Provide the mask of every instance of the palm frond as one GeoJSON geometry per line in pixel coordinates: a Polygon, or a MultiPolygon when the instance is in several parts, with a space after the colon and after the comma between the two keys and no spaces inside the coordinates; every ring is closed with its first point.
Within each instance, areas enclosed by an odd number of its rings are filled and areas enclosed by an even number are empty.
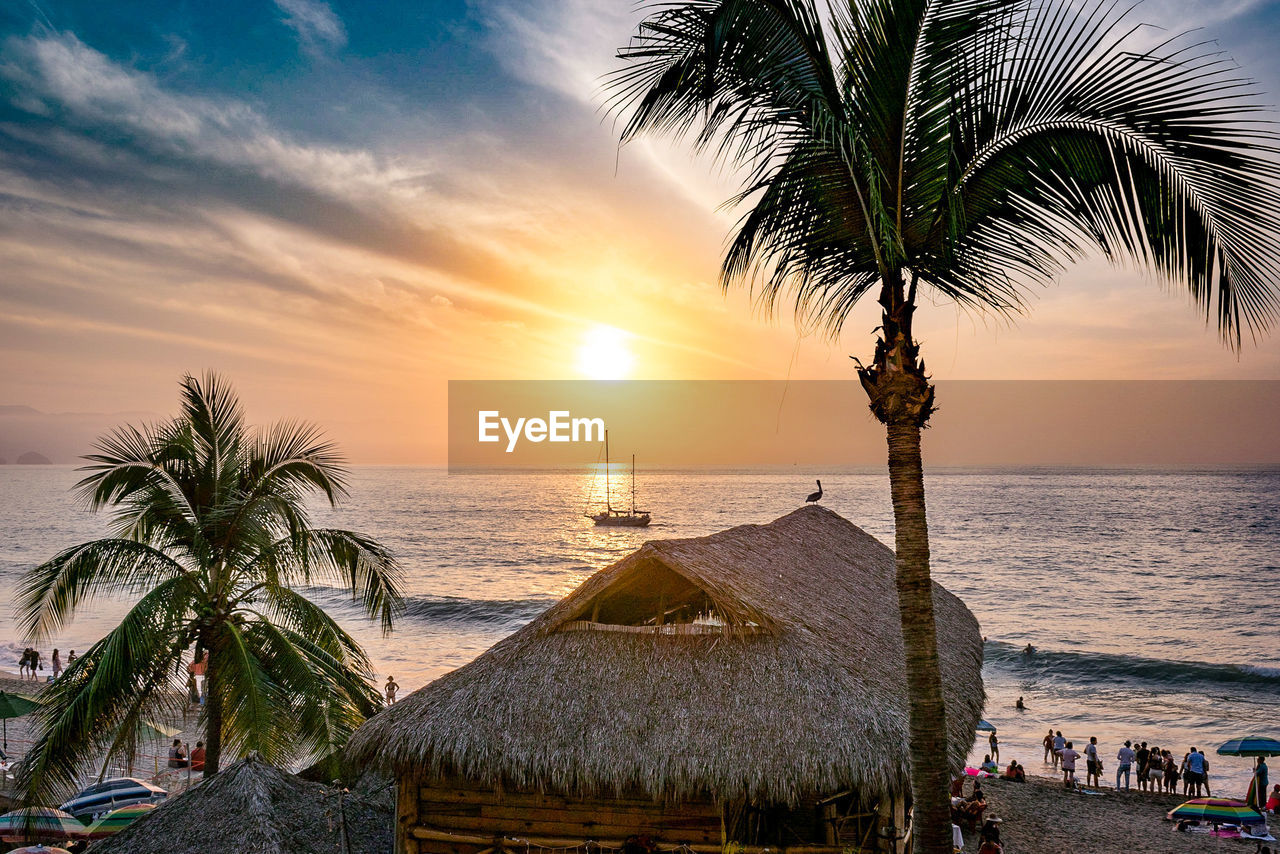
{"type": "Polygon", "coordinates": [[[80,605],[103,593],[135,593],[151,589],[159,583],[187,573],[187,569],[168,555],[149,545],[132,540],[114,538],[93,541],[69,548],[29,572],[19,584],[16,614],[21,633],[35,640],[47,638],[62,628],[80,605]]]}
{"type": "Polygon", "coordinates": [[[402,607],[402,573],[393,555],[373,539],[363,534],[337,529],[309,529],[298,536],[282,538],[272,547],[263,551],[255,562],[246,569],[250,576],[266,571],[274,584],[287,585],[338,584],[348,589],[370,617],[380,619],[384,631],[389,631],[402,607]]]}
{"type": "Polygon", "coordinates": [[[1094,246],[1112,261],[1130,260],[1187,289],[1228,344],[1240,346],[1245,329],[1255,336],[1271,326],[1280,307],[1280,170],[1274,126],[1264,121],[1254,88],[1218,50],[1180,36],[1140,51],[1130,47],[1136,33],[1124,12],[1102,2],[1075,16],[1049,6],[1041,7],[1009,42],[1001,66],[1015,71],[1002,80],[1000,97],[984,105],[990,112],[963,134],[962,169],[952,189],[969,224],[957,247],[968,277],[978,280],[1011,268],[1032,281],[1045,282],[1057,274],[1061,263],[1094,246]]]}

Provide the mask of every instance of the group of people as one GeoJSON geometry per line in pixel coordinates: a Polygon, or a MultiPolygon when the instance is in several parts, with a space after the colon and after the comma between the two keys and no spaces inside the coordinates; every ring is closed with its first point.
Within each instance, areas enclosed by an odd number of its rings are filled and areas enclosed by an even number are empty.
{"type": "Polygon", "coordinates": [[[197,741],[196,747],[192,750],[189,757],[186,754],[180,739],[175,738],[169,750],[168,763],[168,768],[189,768],[193,771],[203,771],[206,757],[206,752],[203,741],[197,741]]]}
{"type": "Polygon", "coordinates": [[[951,815],[953,826],[953,845],[958,850],[964,847],[962,827],[974,832],[980,825],[978,854],[1004,854],[1000,834],[1001,819],[993,817],[989,818],[985,816],[988,804],[979,779],[975,778],[971,794],[966,798],[963,793],[964,777],[953,779],[951,794],[951,815]]]}
{"type": "MultiPolygon", "coordinates": [[[[39,671],[44,669],[41,653],[33,647],[26,647],[22,653],[19,663],[19,674],[21,678],[34,680],[39,678],[39,671]]],[[[64,669],[59,650],[54,648],[50,661],[53,680],[59,678],[64,669]]],[[[71,649],[66,663],[68,667],[77,659],[75,651],[71,649]]]]}
{"type": "Polygon", "coordinates": [[[1154,746],[1148,747],[1147,743],[1126,740],[1117,755],[1116,789],[1120,789],[1120,781],[1123,776],[1126,791],[1131,789],[1130,775],[1136,770],[1139,791],[1161,792],[1177,794],[1179,781],[1182,783],[1182,794],[1196,797],[1212,795],[1209,781],[1209,762],[1204,752],[1192,746],[1179,762],[1172,751],[1154,746]]]}
{"type": "MultiPolygon", "coordinates": [[[[1183,796],[1211,796],[1208,759],[1204,752],[1192,746],[1179,761],[1173,751],[1127,739],[1116,755],[1115,788],[1131,791],[1135,776],[1139,791],[1177,794],[1180,782],[1183,796]]],[[[1077,761],[1083,757],[1086,764],[1086,785],[1100,786],[1105,764],[1100,754],[1096,737],[1091,737],[1083,752],[1075,750],[1073,742],[1064,738],[1062,732],[1050,729],[1043,740],[1045,762],[1062,771],[1064,785],[1071,787],[1076,784],[1077,761]]]]}

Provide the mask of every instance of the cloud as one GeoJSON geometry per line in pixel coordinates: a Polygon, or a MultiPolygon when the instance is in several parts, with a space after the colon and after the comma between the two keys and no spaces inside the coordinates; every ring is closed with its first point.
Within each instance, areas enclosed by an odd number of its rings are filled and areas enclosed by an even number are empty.
{"type": "Polygon", "coordinates": [[[318,53],[325,49],[339,49],[346,45],[347,37],[344,25],[328,4],[315,0],[274,0],[278,8],[285,14],[282,23],[294,30],[303,48],[313,54],[318,53]]]}

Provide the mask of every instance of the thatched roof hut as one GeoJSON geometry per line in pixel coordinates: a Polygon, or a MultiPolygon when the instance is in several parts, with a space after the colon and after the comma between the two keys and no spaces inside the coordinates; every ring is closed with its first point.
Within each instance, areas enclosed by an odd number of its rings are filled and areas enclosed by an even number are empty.
{"type": "MultiPolygon", "coordinates": [[[[541,616],[476,659],[409,696],[365,722],[348,745],[351,758],[414,779],[458,778],[489,787],[549,791],[580,796],[635,793],[668,802],[697,796],[796,804],[800,799],[853,787],[872,792],[906,792],[909,788],[908,717],[903,647],[891,549],[837,514],[809,505],[766,525],[747,525],[696,539],[655,541],[597,573],[541,616]]],[[[953,767],[962,767],[983,707],[982,642],[977,621],[961,601],[935,583],[935,598],[953,767]]]]}
{"type": "Polygon", "coordinates": [[[392,850],[394,818],[390,806],[287,774],[252,756],[229,766],[209,780],[173,798],[117,834],[91,846],[91,854],[335,854],[386,854],[392,850]],[[341,847],[344,834],[348,848],[341,847]]]}

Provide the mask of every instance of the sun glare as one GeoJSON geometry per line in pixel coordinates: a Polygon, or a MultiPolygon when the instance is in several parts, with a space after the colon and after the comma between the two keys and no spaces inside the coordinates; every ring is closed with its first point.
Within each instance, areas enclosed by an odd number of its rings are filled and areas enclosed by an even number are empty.
{"type": "Polygon", "coordinates": [[[585,332],[577,353],[577,368],[580,373],[590,378],[600,380],[616,380],[626,378],[630,373],[635,360],[627,345],[630,334],[618,328],[606,325],[596,325],[585,332]]]}

